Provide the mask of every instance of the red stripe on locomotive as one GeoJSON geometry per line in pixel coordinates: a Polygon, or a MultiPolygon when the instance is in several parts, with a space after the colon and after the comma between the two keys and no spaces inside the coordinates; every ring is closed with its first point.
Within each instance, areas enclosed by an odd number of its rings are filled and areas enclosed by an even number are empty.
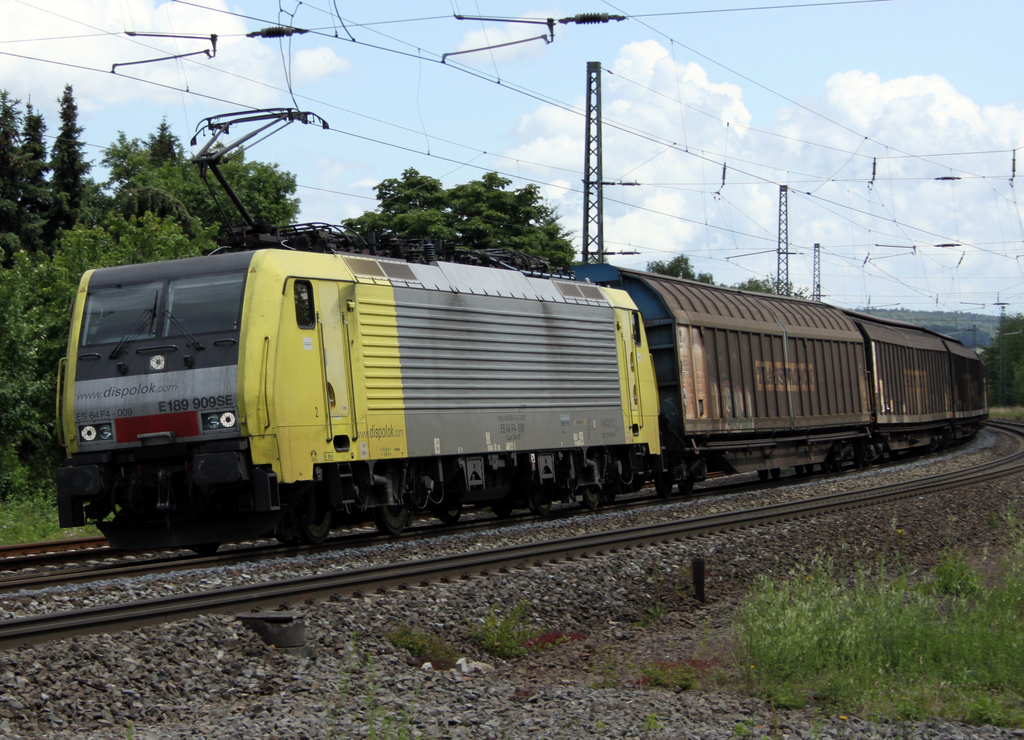
{"type": "Polygon", "coordinates": [[[139,435],[166,432],[173,432],[175,438],[194,437],[200,434],[198,415],[195,411],[180,412],[116,419],[115,424],[117,441],[121,443],[137,441],[139,435]]]}

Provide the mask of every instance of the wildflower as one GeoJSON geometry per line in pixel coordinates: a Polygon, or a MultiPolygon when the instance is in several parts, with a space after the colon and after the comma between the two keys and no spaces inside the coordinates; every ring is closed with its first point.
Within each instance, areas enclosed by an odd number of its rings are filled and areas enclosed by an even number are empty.
{"type": "Polygon", "coordinates": [[[846,716],[842,715],[840,715],[839,718],[844,721],[848,719],[846,716]]]}

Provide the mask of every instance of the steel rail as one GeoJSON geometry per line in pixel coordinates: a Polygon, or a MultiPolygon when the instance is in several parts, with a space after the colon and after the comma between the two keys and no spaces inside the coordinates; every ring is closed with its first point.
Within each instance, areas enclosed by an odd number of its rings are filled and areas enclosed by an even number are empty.
{"type": "MultiPolygon", "coordinates": [[[[481,576],[504,564],[528,565],[573,556],[589,557],[615,548],[685,538],[813,516],[926,494],[957,484],[972,485],[1021,472],[1024,467],[1024,448],[1006,458],[918,481],[898,483],[727,513],[577,536],[551,541],[519,544],[493,549],[375,566],[257,584],[245,584],[208,591],[0,621],[0,649],[27,642],[37,643],[58,637],[160,623],[210,612],[273,606],[280,601],[292,602],[394,586],[407,587],[409,583],[456,577],[473,577],[469,571],[479,569],[481,576]]],[[[1021,428],[1001,425],[1021,436],[1021,428]]]]}

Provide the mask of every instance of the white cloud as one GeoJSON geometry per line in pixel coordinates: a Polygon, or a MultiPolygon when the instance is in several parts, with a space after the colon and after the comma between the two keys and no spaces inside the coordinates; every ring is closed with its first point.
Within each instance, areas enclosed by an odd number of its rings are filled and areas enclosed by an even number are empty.
{"type": "Polygon", "coordinates": [[[330,48],[322,46],[314,49],[302,50],[296,53],[292,67],[293,85],[301,85],[310,84],[328,76],[351,71],[351,63],[347,59],[340,57],[330,48]]]}
{"type": "MultiPolygon", "coordinates": [[[[675,59],[656,41],[626,45],[602,80],[604,180],[641,181],[642,187],[605,187],[605,236],[608,249],[637,248],[642,254],[613,260],[633,267],[681,253],[690,255],[695,267],[727,283],[775,274],[780,182],[789,185],[788,216],[791,279],[799,286],[811,285],[811,245],[824,244],[823,284],[836,302],[852,305],[898,301],[966,309],[968,303],[992,303],[998,290],[1021,289],[1024,270],[1014,261],[1024,240],[1023,214],[1009,185],[1011,151],[1024,141],[1024,110],[1014,105],[980,106],[937,75],[883,80],[875,73],[852,70],[823,79],[824,98],[800,101],[821,115],[790,103],[778,109],[768,132],[754,131],[741,86],[715,80],[699,64],[675,59]],[[914,156],[991,151],[991,155],[914,156]]],[[[514,132],[516,144],[505,152],[538,180],[575,182],[583,170],[584,122],[581,115],[543,106],[521,119],[514,132]]],[[[557,200],[566,226],[580,232],[583,196],[577,191],[557,200]]],[[[585,102],[581,97],[573,105],[582,112],[585,102]]]]}
{"type": "MultiPolygon", "coordinates": [[[[44,90],[55,101],[66,83],[73,84],[79,108],[84,114],[110,106],[154,103],[167,105],[202,104],[206,95],[243,106],[265,107],[279,104],[285,94],[283,68],[276,41],[246,38],[245,20],[216,10],[229,10],[225,0],[209,0],[210,11],[185,4],[145,0],[63,0],[57,10],[0,0],[0,11],[5,19],[5,37],[15,39],[43,39],[4,45],[1,50],[50,62],[46,63],[10,56],[0,56],[0,70],[6,88],[22,99],[44,90]],[[110,71],[113,66],[211,49],[210,34],[217,34],[216,54],[212,60],[203,55],[118,67],[114,75],[110,71]],[[126,32],[194,35],[200,38],[127,37],[126,32]],[[200,96],[181,95],[185,88],[200,96]]],[[[322,48],[295,52],[296,83],[314,80],[323,75],[346,71],[347,62],[322,48]]]]}

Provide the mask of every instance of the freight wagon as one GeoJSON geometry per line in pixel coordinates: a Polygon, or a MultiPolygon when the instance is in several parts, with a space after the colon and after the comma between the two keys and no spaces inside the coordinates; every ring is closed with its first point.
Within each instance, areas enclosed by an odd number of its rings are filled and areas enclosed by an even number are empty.
{"type": "Polygon", "coordinates": [[[846,463],[862,464],[915,447],[938,447],[976,432],[987,413],[984,365],[975,353],[953,339],[908,324],[892,322],[806,300],[737,290],[607,265],[588,265],[575,268],[578,278],[628,292],[643,315],[654,362],[660,400],[664,471],[655,478],[661,493],[668,496],[676,484],[684,492],[711,473],[759,472],[764,478],[792,465],[800,472],[816,465],[833,472],[846,463]]]}

